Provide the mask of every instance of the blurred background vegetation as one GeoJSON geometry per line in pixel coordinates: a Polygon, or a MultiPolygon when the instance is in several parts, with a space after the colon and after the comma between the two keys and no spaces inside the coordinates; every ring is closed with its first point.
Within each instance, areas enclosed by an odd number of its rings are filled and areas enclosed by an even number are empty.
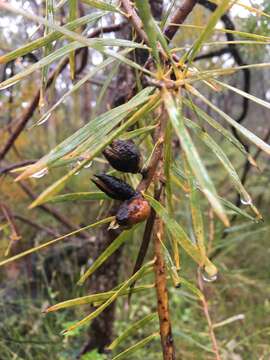
{"type": "MultiPolygon", "coordinates": [[[[86,53],[81,53],[76,59],[77,72],[75,80],[71,81],[69,65],[57,76],[29,121],[0,164],[0,194],[1,198],[0,225],[0,244],[2,257],[19,252],[91,223],[106,216],[106,209],[111,203],[105,200],[105,206],[100,202],[74,202],[41,205],[29,211],[28,206],[42,190],[66,173],[67,169],[60,166],[41,179],[31,178],[26,181],[14,182],[15,173],[8,170],[14,165],[34,162],[88,121],[112,106],[113,99],[123,91],[118,67],[114,65],[101,70],[68,98],[54,111],[46,124],[30,129],[46,110],[85,74],[104,60],[101,54],[92,49],[86,53]],[[5,211],[11,214],[15,228],[11,227],[5,215],[5,211]],[[17,235],[21,240],[13,239],[17,235]]],[[[1,269],[0,358],[4,360],[13,359],[36,360],[55,359],[60,360],[75,359],[82,350],[92,332],[82,327],[65,337],[59,333],[70,324],[83,317],[89,310],[89,306],[81,306],[45,315],[41,311],[60,301],[88,294],[96,286],[89,284],[83,288],[75,285],[78,279],[100,250],[98,242],[102,236],[99,230],[82,232],[66,241],[7,265],[1,269]]],[[[205,283],[204,288],[217,338],[224,360],[257,360],[270,359],[270,271],[269,264],[270,190],[269,186],[270,174],[269,158],[258,152],[257,159],[259,169],[250,168],[245,179],[245,185],[264,218],[264,223],[255,223],[239,216],[225,232],[221,223],[214,218],[212,212],[205,207],[206,231],[211,241],[209,245],[215,256],[215,263],[219,269],[219,279],[212,283],[205,283]]],[[[197,298],[185,289],[185,287],[169,289],[171,305],[173,330],[178,358],[197,360],[213,358],[207,323],[197,298]]],[[[40,71],[13,86],[0,92],[0,148],[7,142],[13,129],[27,110],[40,86],[40,71]]],[[[11,13],[0,11],[0,56],[44,34],[44,28],[11,13]]],[[[118,299],[115,311],[113,337],[121,333],[126,327],[127,322],[133,322],[155,310],[155,294],[152,290],[142,295],[133,294],[131,306],[125,298],[118,299]]],[[[270,20],[237,6],[229,15],[238,31],[270,36],[270,20]]],[[[200,153],[221,195],[236,203],[237,196],[220,164],[202,143],[197,142],[200,153]]],[[[244,119],[244,125],[269,143],[270,122],[268,110],[252,102],[244,119]]],[[[95,188],[90,183],[90,175],[108,170],[108,166],[100,155],[91,165],[72,178],[65,189],[67,193],[87,191],[95,188]]],[[[119,265],[119,280],[123,279],[127,272],[131,274],[139,246],[142,233],[142,227],[125,246],[119,265]]],[[[215,93],[209,91],[208,97],[220,108],[236,117],[242,110],[244,99],[232,92],[215,93]]],[[[270,102],[270,69],[251,70],[251,81],[249,93],[270,102]]],[[[245,63],[261,63],[270,61],[270,45],[241,44],[236,46],[245,63]]],[[[38,49],[32,56],[26,56],[6,65],[0,65],[0,75],[3,80],[19,72],[44,55],[43,49],[38,49]]],[[[240,175],[245,172],[245,158],[227,141],[215,133],[215,139],[228,155],[240,175]]],[[[235,61],[230,53],[204,58],[197,64],[204,69],[230,66],[235,61]]],[[[129,356],[130,360],[145,358],[149,360],[161,359],[159,340],[155,340],[144,348],[129,356]]],[[[183,191],[175,189],[175,201],[179,201],[178,213],[188,232],[192,233],[191,218],[188,206],[181,200],[185,195],[183,191]]],[[[173,40],[175,46],[181,47],[192,43],[198,37],[198,31],[187,27],[182,29],[173,40]]],[[[12,4],[40,15],[45,16],[45,2],[38,0],[18,1],[12,0],[12,4]]],[[[210,13],[204,6],[197,6],[185,23],[200,26],[206,25],[210,13]]],[[[182,253],[181,271],[190,282],[197,284],[196,266],[182,253]]],[[[110,14],[90,26],[89,32],[96,27],[120,24],[123,20],[119,14],[110,14]]],[[[147,336],[149,328],[154,326],[156,319],[125,342],[122,349],[147,336]]],[[[266,1],[248,1],[244,3],[270,14],[270,3],[266,1]]],[[[94,348],[80,358],[91,360],[107,359],[107,355],[101,354],[94,348]]],[[[56,17],[62,24],[66,23],[69,15],[66,3],[56,12],[56,17]]],[[[241,89],[243,85],[243,74],[239,72],[230,78],[230,84],[241,89]]],[[[80,2],[79,7],[80,15],[92,13],[94,9],[80,2]]],[[[225,39],[224,33],[215,31],[214,40],[221,41],[225,39]]],[[[167,10],[170,1],[159,1],[161,7],[167,10]]],[[[203,47],[202,54],[212,51],[211,45],[203,47]]],[[[116,35],[125,38],[127,34],[124,28],[116,35]]],[[[53,63],[47,71],[53,72],[57,65],[53,63]]],[[[251,145],[250,153],[256,155],[257,149],[251,145]]],[[[102,35],[109,38],[116,36],[114,32],[102,35]]],[[[125,77],[129,76],[129,69],[121,70],[125,77]]],[[[207,113],[211,115],[211,109],[204,107],[207,113]]],[[[225,26],[220,22],[219,27],[225,26]]]]}

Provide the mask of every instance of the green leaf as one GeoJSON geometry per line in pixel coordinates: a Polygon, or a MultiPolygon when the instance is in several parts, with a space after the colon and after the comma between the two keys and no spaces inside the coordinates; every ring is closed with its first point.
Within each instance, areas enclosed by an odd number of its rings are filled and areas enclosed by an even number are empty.
{"type": "MultiPolygon", "coordinates": [[[[69,21],[74,21],[72,20],[76,19],[77,13],[77,0],[70,0],[68,1],[69,9],[69,21]]],[[[69,61],[71,77],[72,81],[75,77],[76,66],[75,59],[75,51],[72,51],[69,56],[69,61]]]]}
{"type": "Polygon", "coordinates": [[[76,91],[86,82],[94,76],[102,69],[108,66],[115,61],[115,59],[109,58],[97,66],[90,70],[88,74],[87,74],[69,89],[52,107],[37,121],[36,125],[40,125],[46,122],[49,118],[54,110],[66,100],[66,98],[76,91]]]}
{"type": "Polygon", "coordinates": [[[267,144],[253,133],[244,127],[216,106],[204,96],[200,93],[194,89],[193,90],[193,94],[199,98],[208,105],[232,126],[238,130],[244,136],[258,147],[265,152],[270,155],[270,146],[267,144]]]}
{"type": "MultiPolygon", "coordinates": [[[[144,105],[138,110],[126,121],[120,126],[116,128],[109,135],[105,135],[99,138],[98,139],[98,134],[104,130],[100,127],[96,130],[94,136],[93,134],[94,139],[86,140],[79,148],[82,153],[84,150],[85,158],[81,163],[76,166],[65,175],[40,194],[38,198],[30,205],[30,209],[46,201],[62,189],[67,181],[90,161],[106,147],[110,144],[112,140],[120,136],[125,130],[131,126],[143,116],[148,111],[153,109],[153,106],[158,106],[159,102],[159,94],[156,94],[144,105]]],[[[76,153],[75,151],[74,156],[78,156],[78,148],[76,153]]]]}
{"type": "Polygon", "coordinates": [[[244,97],[254,102],[259,105],[263,106],[268,109],[270,109],[270,103],[263,100],[255,96],[233,86],[217,80],[213,80],[217,83],[223,87],[228,89],[231,90],[239,95],[244,97]]]}
{"type": "MultiPolygon", "coordinates": [[[[34,72],[44,67],[70,53],[84,46],[84,45],[80,43],[75,41],[62,47],[47,55],[37,62],[29,66],[24,70],[17,74],[0,83],[0,91],[14,85],[18,82],[22,80],[34,72]]],[[[94,38],[90,38],[92,39],[88,39],[89,43],[88,45],[96,49],[101,51],[104,46],[115,46],[135,47],[140,47],[142,45],[131,42],[127,40],[121,40],[94,38]]],[[[120,53],[113,53],[109,51],[103,51],[104,53],[108,53],[109,56],[122,61],[129,62],[131,61],[127,59],[120,53]]],[[[92,70],[92,72],[100,70],[98,66],[96,70],[92,70]]]]}
{"type": "Polygon", "coordinates": [[[138,279],[141,278],[148,269],[153,267],[154,261],[151,261],[142,266],[140,270],[139,270],[126,281],[124,283],[107,301],[90,314],[74,325],[71,326],[61,333],[65,334],[91,321],[95,318],[107,308],[112,302],[116,300],[121,293],[121,292],[125,290],[133,283],[138,279]]]}
{"type": "Polygon", "coordinates": [[[189,128],[191,128],[196,134],[212,151],[217,157],[226,170],[236,188],[242,196],[245,201],[249,203],[252,201],[250,196],[243,186],[239,177],[237,173],[229,159],[222,149],[220,147],[212,138],[206,131],[202,130],[200,126],[194,122],[189,119],[185,118],[185,122],[189,128]]]}
{"type": "Polygon", "coordinates": [[[148,200],[150,204],[163,221],[165,225],[173,236],[175,236],[179,244],[193,260],[201,266],[205,265],[205,270],[211,269],[211,277],[218,272],[214,264],[207,258],[202,258],[201,252],[197,246],[193,244],[186,233],[180,225],[176,221],[176,220],[171,217],[168,212],[160,203],[150,196],[144,193],[144,197],[148,200]]]}
{"type": "Polygon", "coordinates": [[[90,6],[98,9],[107,11],[112,12],[121,12],[120,9],[113,5],[100,0],[82,0],[82,2],[90,6]]]}
{"type": "MultiPolygon", "coordinates": [[[[142,328],[147,324],[153,320],[157,318],[157,313],[153,313],[147,315],[138,321],[129,326],[126,330],[111,343],[107,348],[107,350],[112,351],[121,343],[127,339],[130,335],[136,334],[138,330],[142,328]]],[[[135,287],[134,290],[136,289],[135,287]]]]}
{"type": "Polygon", "coordinates": [[[188,132],[185,127],[184,122],[182,114],[174,100],[169,92],[165,92],[164,95],[164,100],[166,108],[175,131],[180,141],[190,167],[196,178],[201,187],[202,191],[218,216],[221,219],[225,226],[229,226],[229,221],[225,212],[218,198],[214,185],[207,172],[200,158],[198,153],[188,132]]]}
{"type": "Polygon", "coordinates": [[[145,346],[150,342],[158,338],[159,337],[159,333],[157,332],[155,333],[154,333],[140,341],[135,344],[122,352],[115,356],[112,360],[118,360],[123,359],[128,357],[135,352],[145,346]]]}
{"type": "Polygon", "coordinates": [[[146,88],[134,97],[129,102],[100,115],[92,120],[58,145],[36,163],[28,167],[17,179],[20,180],[28,177],[48,166],[52,164],[57,160],[63,157],[75,149],[81,144],[88,140],[90,151],[94,151],[107,134],[125,118],[133,110],[147,101],[151,92],[152,92],[153,88],[146,88]]]}
{"type": "Polygon", "coordinates": [[[73,201],[80,201],[78,202],[84,201],[103,200],[111,199],[104,193],[102,192],[78,192],[76,193],[71,193],[55,196],[48,200],[48,202],[53,203],[57,203],[73,201]]]}
{"type": "Polygon", "coordinates": [[[156,129],[157,126],[155,125],[146,126],[135,130],[129,131],[122,135],[121,138],[122,139],[127,139],[125,140],[136,138],[140,136],[148,133],[151,132],[156,129]]]}
{"type": "Polygon", "coordinates": [[[47,55],[37,62],[29,66],[24,70],[15,75],[0,83],[0,90],[2,90],[14,85],[35,71],[39,70],[60,58],[61,58],[66,55],[71,51],[79,48],[83,46],[81,44],[73,42],[72,44],[66,45],[59,49],[47,55]]]}
{"type": "Polygon", "coordinates": [[[149,43],[153,53],[153,55],[158,65],[160,62],[157,46],[157,41],[158,35],[154,26],[154,20],[152,16],[151,9],[148,0],[143,1],[137,0],[135,0],[136,6],[138,9],[139,15],[142,21],[144,28],[145,31],[147,35],[149,43]]]}
{"type": "Polygon", "coordinates": [[[190,192],[190,207],[193,227],[198,247],[201,253],[201,257],[204,258],[206,257],[205,241],[205,237],[203,219],[201,208],[197,191],[195,184],[195,180],[191,173],[187,163],[185,160],[184,165],[185,163],[185,171],[188,181],[190,192]]]}
{"type": "Polygon", "coordinates": [[[133,232],[137,227],[136,226],[128,230],[125,230],[110,244],[94,262],[91,266],[81,277],[78,282],[79,285],[82,285],[88,277],[92,275],[112,254],[126,241],[130,239],[131,235],[133,232]]]}
{"type": "MultiPolygon", "coordinates": [[[[57,310],[65,309],[70,307],[83,305],[88,304],[94,304],[94,303],[107,301],[110,297],[116,293],[116,289],[115,291],[109,291],[101,293],[93,294],[68,300],[59,303],[51,306],[45,310],[46,313],[50,312],[59,311],[57,310]]],[[[134,293],[136,293],[148,290],[154,288],[155,284],[151,284],[149,285],[145,285],[139,286],[134,288],[134,293]]],[[[130,290],[128,289],[127,289],[122,291],[119,295],[119,296],[128,295],[130,290]]]]}
{"type": "Polygon", "coordinates": [[[93,115],[96,115],[96,112],[101,108],[101,104],[103,100],[107,93],[109,86],[116,75],[119,68],[119,60],[112,68],[106,79],[103,84],[101,88],[93,110],[93,115]]]}
{"type": "MultiPolygon", "coordinates": [[[[56,40],[60,39],[63,35],[57,31],[53,31],[46,36],[35,40],[19,48],[1,56],[0,57],[0,65],[11,61],[30,52],[31,52],[49,44],[56,40]]],[[[96,21],[106,14],[105,12],[101,12],[97,13],[94,13],[86,15],[82,17],[64,25],[64,27],[70,30],[74,30],[79,27],[96,21]]]]}
{"type": "Polygon", "coordinates": [[[75,235],[80,232],[92,228],[111,222],[114,218],[115,217],[110,217],[103,219],[74,231],[71,232],[67,234],[61,236],[57,238],[45,243],[29,249],[23,252],[4,260],[0,262],[0,267],[9,263],[16,260],[45,248],[62,240],[71,236],[75,235]]]}
{"type": "MultiPolygon", "coordinates": [[[[42,69],[41,83],[40,94],[39,102],[39,106],[42,107],[45,105],[45,98],[44,100],[45,95],[45,91],[47,83],[48,72],[49,68],[48,66],[44,66],[42,69]]],[[[54,4],[53,0],[46,0],[46,19],[51,21],[52,23],[54,20],[54,4]]],[[[43,57],[45,57],[51,53],[53,49],[53,47],[52,43],[48,43],[44,48],[43,55],[43,57]]],[[[51,32],[51,29],[46,26],[45,25],[44,33],[44,37],[51,32]]]]}
{"type": "Polygon", "coordinates": [[[88,47],[92,47],[98,51],[100,51],[107,55],[115,58],[134,68],[138,69],[147,74],[151,75],[152,73],[146,69],[135,62],[130,60],[126,58],[120,54],[109,50],[104,49],[104,42],[108,44],[108,46],[122,46],[124,43],[128,43],[133,47],[144,47],[144,46],[131,41],[126,40],[110,39],[96,39],[96,42],[93,42],[94,39],[89,39],[75,32],[71,31],[64,27],[62,27],[43,18],[23,10],[20,8],[16,8],[6,3],[1,3],[0,8],[3,8],[16,14],[18,14],[28,19],[38,23],[49,27],[63,34],[69,39],[74,40],[76,45],[80,47],[83,45],[88,47]],[[121,43],[122,45],[116,45],[121,43]]]}
{"type": "MultiPolygon", "coordinates": [[[[239,208],[229,201],[219,196],[218,197],[221,202],[225,207],[242,216],[248,219],[254,221],[258,221],[255,219],[250,215],[241,209],[239,208]]],[[[173,174],[176,176],[177,180],[183,180],[183,179],[187,181],[187,179],[185,175],[180,171],[179,166],[175,166],[175,164],[172,169],[173,170],[173,174]]],[[[201,191],[200,186],[199,188],[198,184],[195,184],[196,188],[201,191]]]]}
{"type": "Polygon", "coordinates": [[[192,102],[184,98],[183,99],[183,103],[187,105],[188,105],[189,108],[195,112],[197,116],[205,121],[213,128],[217,131],[227,140],[231,143],[238,149],[246,156],[248,156],[248,154],[245,149],[243,145],[226,129],[204,111],[192,102]]]}
{"type": "Polygon", "coordinates": [[[180,277],[180,284],[187,288],[189,291],[198,297],[198,299],[202,300],[204,299],[204,295],[203,294],[197,287],[187,280],[182,277],[180,277]]]}
{"type": "Polygon", "coordinates": [[[224,0],[220,2],[220,3],[209,19],[205,28],[201,33],[200,35],[191,48],[186,54],[183,59],[188,61],[188,64],[190,64],[200,50],[204,42],[211,34],[218,21],[223,14],[228,8],[231,1],[232,0],[224,0]]]}

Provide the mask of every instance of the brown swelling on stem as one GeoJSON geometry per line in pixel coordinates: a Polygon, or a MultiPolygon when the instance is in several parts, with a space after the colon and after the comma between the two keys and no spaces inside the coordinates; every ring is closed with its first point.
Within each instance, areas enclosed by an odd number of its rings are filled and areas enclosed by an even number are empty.
{"type": "Polygon", "coordinates": [[[114,140],[103,152],[103,154],[112,167],[117,170],[122,172],[133,173],[139,173],[141,169],[142,158],[139,149],[132,140],[114,140]]]}
{"type": "Polygon", "coordinates": [[[97,175],[96,173],[95,178],[91,179],[99,189],[105,193],[110,197],[113,199],[123,201],[131,199],[133,197],[138,194],[133,188],[124,181],[116,177],[105,174],[101,174],[97,175]]]}

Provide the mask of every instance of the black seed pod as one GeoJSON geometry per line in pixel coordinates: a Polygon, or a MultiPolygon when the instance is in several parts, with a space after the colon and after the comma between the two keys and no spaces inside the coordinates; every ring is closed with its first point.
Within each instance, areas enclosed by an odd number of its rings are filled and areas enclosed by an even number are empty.
{"type": "Polygon", "coordinates": [[[147,219],[149,217],[151,208],[150,207],[149,203],[143,198],[141,194],[137,193],[135,196],[128,200],[124,201],[120,207],[119,208],[116,215],[116,220],[119,225],[128,226],[130,226],[143,221],[147,219]]]}
{"type": "Polygon", "coordinates": [[[96,185],[99,189],[106,193],[109,196],[114,199],[123,201],[127,200],[131,198],[137,194],[135,190],[122,180],[112,176],[104,174],[99,174],[101,175],[96,175],[94,176],[98,179],[91,179],[96,185]]]}
{"type": "Polygon", "coordinates": [[[111,145],[104,150],[103,153],[106,158],[112,167],[122,172],[138,173],[140,171],[142,158],[139,150],[132,140],[114,140],[111,145]]]}

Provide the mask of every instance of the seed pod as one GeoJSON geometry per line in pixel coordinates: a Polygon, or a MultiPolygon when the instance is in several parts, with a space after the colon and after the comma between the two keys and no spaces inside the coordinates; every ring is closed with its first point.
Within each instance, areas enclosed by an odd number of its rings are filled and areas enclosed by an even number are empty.
{"type": "Polygon", "coordinates": [[[142,159],[140,152],[138,148],[132,140],[114,140],[109,147],[108,147],[102,152],[112,167],[119,171],[124,172],[136,173],[140,172],[142,159]]]}
{"type": "Polygon", "coordinates": [[[122,180],[112,176],[104,174],[99,174],[101,175],[96,175],[94,176],[98,179],[91,179],[96,185],[97,187],[109,196],[114,199],[123,201],[127,200],[131,198],[137,194],[135,190],[122,180]]]}
{"type": "Polygon", "coordinates": [[[149,217],[151,208],[150,207],[149,203],[143,198],[141,194],[137,193],[135,196],[130,199],[123,202],[121,206],[120,206],[116,215],[116,220],[119,225],[128,226],[130,226],[143,221],[149,217]]]}

